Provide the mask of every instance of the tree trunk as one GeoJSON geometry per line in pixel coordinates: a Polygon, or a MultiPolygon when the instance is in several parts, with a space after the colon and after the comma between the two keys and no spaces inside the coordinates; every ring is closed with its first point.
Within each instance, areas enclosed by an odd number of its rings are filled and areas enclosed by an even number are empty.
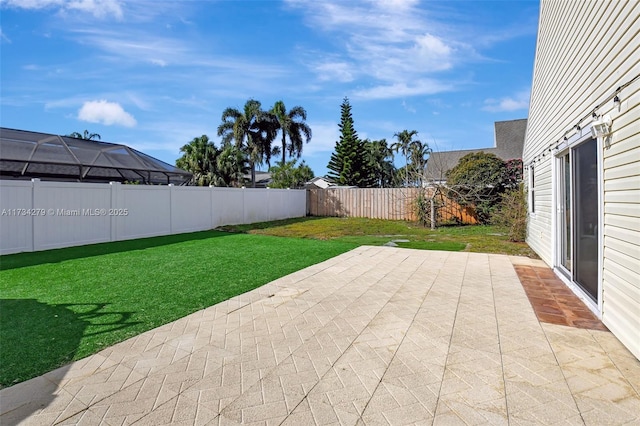
{"type": "Polygon", "coordinates": [[[435,208],[435,204],[434,199],[435,193],[430,199],[430,206],[431,226],[431,230],[435,230],[436,226],[435,208]]]}
{"type": "Polygon", "coordinates": [[[282,139],[282,161],[281,166],[284,166],[286,159],[285,155],[286,153],[286,145],[285,132],[283,128],[282,130],[282,134],[283,132],[282,139]]]}
{"type": "Polygon", "coordinates": [[[251,176],[252,188],[255,188],[256,186],[256,180],[255,167],[255,163],[253,162],[251,162],[251,176]]]}
{"type": "Polygon", "coordinates": [[[405,159],[405,188],[408,188],[409,177],[408,164],[408,154],[406,150],[404,151],[405,159]]]}
{"type": "Polygon", "coordinates": [[[256,187],[256,163],[255,163],[252,161],[248,162],[251,164],[251,187],[254,188],[256,187]]]}

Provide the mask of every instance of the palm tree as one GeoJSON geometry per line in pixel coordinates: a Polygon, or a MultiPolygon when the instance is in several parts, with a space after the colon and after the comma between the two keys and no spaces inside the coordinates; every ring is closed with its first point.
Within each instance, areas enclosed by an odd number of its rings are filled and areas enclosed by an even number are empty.
{"type": "Polygon", "coordinates": [[[412,171],[417,179],[416,183],[420,187],[422,187],[424,175],[427,163],[428,157],[432,151],[432,150],[427,143],[423,143],[419,140],[415,140],[410,147],[410,151],[409,155],[411,160],[412,171]]]}
{"type": "Polygon", "coordinates": [[[78,132],[73,132],[66,136],[78,139],[89,140],[95,140],[93,139],[101,140],[101,136],[99,134],[95,133],[91,133],[87,130],[85,130],[82,134],[78,132]]]}
{"type": "Polygon", "coordinates": [[[243,112],[233,108],[227,108],[223,111],[222,118],[222,122],[218,128],[218,136],[222,136],[222,141],[225,146],[234,141],[236,146],[244,151],[248,157],[251,173],[252,186],[255,187],[255,169],[256,163],[262,163],[264,160],[269,165],[272,152],[271,145],[277,134],[277,123],[274,117],[261,109],[261,102],[250,98],[245,104],[243,112]]]}
{"type": "Polygon", "coordinates": [[[409,154],[412,144],[420,141],[414,141],[413,137],[419,133],[415,130],[410,131],[404,130],[393,135],[397,138],[397,142],[391,145],[391,149],[396,152],[401,152],[405,158],[405,187],[408,187],[409,178],[408,175],[408,160],[409,154]]]}
{"type": "Polygon", "coordinates": [[[179,149],[183,154],[176,162],[176,166],[193,174],[191,183],[200,186],[207,186],[215,183],[217,171],[217,158],[220,152],[216,147],[214,143],[210,142],[207,135],[203,135],[200,137],[196,137],[189,143],[179,149]]]}
{"type": "Polygon", "coordinates": [[[217,157],[217,163],[218,175],[215,184],[217,186],[241,187],[243,176],[247,170],[246,163],[247,165],[246,157],[242,151],[236,146],[228,144],[217,157]]]}
{"type": "Polygon", "coordinates": [[[393,151],[388,147],[386,139],[371,141],[367,140],[364,141],[365,149],[365,157],[371,176],[371,184],[375,187],[383,188],[392,186],[395,169],[392,161],[393,151]]]}
{"type": "Polygon", "coordinates": [[[282,133],[282,142],[281,152],[282,156],[281,167],[286,163],[286,153],[288,150],[290,158],[296,155],[297,159],[301,157],[303,145],[303,136],[307,143],[310,141],[312,133],[310,127],[304,122],[307,118],[306,110],[300,106],[295,106],[288,113],[282,100],[276,102],[270,111],[277,121],[279,129],[282,133]],[[287,145],[286,140],[288,136],[290,143],[287,145]]]}

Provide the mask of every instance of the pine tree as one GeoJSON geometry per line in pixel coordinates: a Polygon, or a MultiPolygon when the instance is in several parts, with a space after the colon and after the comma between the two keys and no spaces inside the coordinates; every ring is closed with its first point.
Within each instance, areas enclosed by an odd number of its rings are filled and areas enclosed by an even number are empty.
{"type": "Polygon", "coordinates": [[[340,139],[336,143],[335,147],[327,167],[329,170],[328,176],[341,185],[366,186],[365,177],[366,179],[365,166],[365,150],[363,141],[360,140],[355,129],[351,111],[351,106],[347,97],[345,97],[341,105],[341,121],[339,125],[340,133],[340,139]]]}

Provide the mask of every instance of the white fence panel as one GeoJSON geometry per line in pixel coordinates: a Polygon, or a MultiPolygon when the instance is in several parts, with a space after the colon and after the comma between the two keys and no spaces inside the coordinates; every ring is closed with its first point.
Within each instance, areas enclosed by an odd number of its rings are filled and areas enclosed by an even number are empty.
{"type": "Polygon", "coordinates": [[[214,213],[214,227],[226,225],[234,225],[243,223],[244,213],[244,189],[222,188],[211,188],[212,194],[212,210],[214,213]]]}
{"type": "Polygon", "coordinates": [[[111,240],[109,209],[111,205],[111,187],[103,184],[54,182],[33,181],[33,208],[46,211],[46,215],[35,216],[33,223],[34,247],[35,251],[78,245],[106,242],[111,240]]]}
{"type": "Polygon", "coordinates": [[[171,187],[171,227],[172,233],[181,233],[207,230],[212,228],[213,218],[213,212],[211,205],[212,192],[210,188],[206,187],[171,187]]]}
{"type": "Polygon", "coordinates": [[[117,203],[116,212],[126,209],[126,213],[118,217],[117,240],[123,240],[171,234],[171,200],[170,187],[164,186],[132,185],[113,185],[117,192],[117,203]]]}
{"type": "Polygon", "coordinates": [[[305,217],[307,213],[307,191],[293,190],[288,190],[288,204],[287,208],[288,210],[288,214],[285,218],[305,217]]]}
{"type": "Polygon", "coordinates": [[[14,181],[0,181],[0,244],[2,248],[2,253],[6,252],[11,253],[26,251],[33,251],[33,214],[39,214],[43,211],[33,211],[32,182],[14,181]]]}
{"type": "Polygon", "coordinates": [[[270,189],[268,200],[267,199],[268,205],[268,220],[279,220],[284,218],[290,213],[287,209],[289,204],[289,198],[287,193],[291,191],[276,189],[270,189]]]}
{"type": "Polygon", "coordinates": [[[253,188],[244,190],[244,221],[241,223],[247,223],[264,222],[269,220],[269,208],[268,198],[272,190],[260,189],[253,188]]]}
{"type": "Polygon", "coordinates": [[[0,211],[4,212],[0,218],[0,254],[7,254],[97,243],[205,230],[221,226],[265,221],[306,216],[306,191],[295,190],[214,188],[122,185],[118,183],[104,184],[57,182],[42,182],[34,178],[33,182],[0,180],[0,211]]]}
{"type": "Polygon", "coordinates": [[[269,194],[268,203],[268,217],[263,220],[268,221],[278,220],[296,217],[304,217],[306,214],[306,191],[279,189],[271,189],[269,194]]]}

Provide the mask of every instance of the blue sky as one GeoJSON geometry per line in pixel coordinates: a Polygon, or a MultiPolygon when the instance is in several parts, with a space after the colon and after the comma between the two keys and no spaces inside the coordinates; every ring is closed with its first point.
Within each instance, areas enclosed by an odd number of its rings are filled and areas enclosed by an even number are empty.
{"type": "Polygon", "coordinates": [[[225,107],[241,108],[249,97],[261,101],[265,110],[281,99],[289,109],[297,104],[306,108],[313,138],[304,148],[303,157],[317,175],[323,175],[339,134],[340,104],[346,95],[350,100],[356,129],[361,138],[393,140],[393,134],[404,129],[418,131],[418,138],[437,151],[493,146],[493,122],[527,117],[539,7],[538,1],[289,0],[257,1],[1,0],[1,91],[0,120],[3,127],[62,134],[85,130],[102,135],[102,141],[126,144],[174,165],[182,145],[205,133],[219,146],[216,130],[225,107]]]}

